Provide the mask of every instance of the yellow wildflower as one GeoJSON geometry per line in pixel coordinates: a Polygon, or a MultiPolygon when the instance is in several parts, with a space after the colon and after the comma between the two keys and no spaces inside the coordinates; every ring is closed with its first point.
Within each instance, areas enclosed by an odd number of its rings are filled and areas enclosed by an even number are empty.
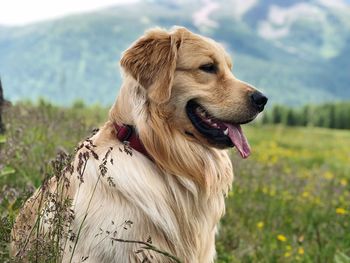
{"type": "Polygon", "coordinates": [[[286,252],[284,255],[284,257],[286,257],[287,258],[291,256],[291,253],[290,252],[286,252]]]}
{"type": "Polygon", "coordinates": [[[309,197],[309,192],[305,191],[302,193],[302,197],[306,198],[309,197]]]}
{"type": "Polygon", "coordinates": [[[264,226],[264,222],[261,221],[257,223],[257,227],[260,229],[262,229],[264,226]]]}
{"type": "Polygon", "coordinates": [[[324,173],[323,176],[324,178],[328,180],[332,180],[334,178],[334,174],[332,172],[328,171],[324,173]]]}
{"type": "Polygon", "coordinates": [[[347,182],[348,183],[346,179],[342,179],[341,178],[340,183],[342,186],[347,186],[347,182]]]}
{"type": "Polygon", "coordinates": [[[268,188],[267,187],[263,187],[262,190],[263,193],[266,194],[269,192],[268,188]]]}
{"type": "Polygon", "coordinates": [[[287,245],[286,248],[287,251],[291,251],[292,249],[293,248],[289,245],[287,245]]]}
{"type": "Polygon", "coordinates": [[[275,155],[271,157],[270,160],[270,164],[276,164],[278,161],[278,156],[275,155]]]}
{"type": "Polygon", "coordinates": [[[278,240],[282,242],[288,241],[287,240],[287,238],[283,235],[281,234],[280,233],[277,237],[278,240]]]}
{"type": "Polygon", "coordinates": [[[343,208],[336,208],[336,213],[342,215],[347,214],[347,211],[343,208]]]}
{"type": "Polygon", "coordinates": [[[304,253],[304,249],[301,247],[299,247],[298,250],[298,254],[303,255],[304,253]]]}
{"type": "Polygon", "coordinates": [[[319,197],[315,197],[313,200],[313,203],[317,205],[322,205],[323,204],[320,199],[319,197]]]}
{"type": "Polygon", "coordinates": [[[271,197],[275,196],[276,194],[276,190],[274,189],[270,189],[270,192],[269,193],[271,197]]]}

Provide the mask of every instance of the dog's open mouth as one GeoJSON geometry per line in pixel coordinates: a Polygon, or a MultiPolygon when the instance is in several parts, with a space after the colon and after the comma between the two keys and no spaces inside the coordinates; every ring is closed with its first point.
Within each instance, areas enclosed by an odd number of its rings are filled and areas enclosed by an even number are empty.
{"type": "Polygon", "coordinates": [[[231,147],[235,146],[239,152],[242,158],[247,158],[250,154],[250,147],[248,143],[247,139],[243,133],[240,124],[235,124],[222,121],[212,116],[200,105],[193,100],[190,100],[186,106],[186,111],[189,118],[196,129],[208,139],[208,140],[221,147],[231,147]]]}

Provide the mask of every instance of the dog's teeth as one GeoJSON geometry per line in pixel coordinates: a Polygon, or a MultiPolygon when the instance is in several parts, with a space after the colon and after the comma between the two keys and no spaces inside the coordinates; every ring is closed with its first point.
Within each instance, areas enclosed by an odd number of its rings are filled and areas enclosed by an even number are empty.
{"type": "Polygon", "coordinates": [[[212,126],[217,128],[219,126],[215,123],[213,123],[212,126]]]}
{"type": "Polygon", "coordinates": [[[224,134],[227,135],[228,135],[228,129],[227,127],[224,131],[224,134]]]}
{"type": "Polygon", "coordinates": [[[207,119],[209,123],[212,123],[212,120],[211,119],[207,119]]]}

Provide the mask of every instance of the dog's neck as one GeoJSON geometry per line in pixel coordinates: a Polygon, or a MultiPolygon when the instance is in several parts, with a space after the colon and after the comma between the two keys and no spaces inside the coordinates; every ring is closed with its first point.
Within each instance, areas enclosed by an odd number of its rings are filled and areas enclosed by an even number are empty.
{"type": "Polygon", "coordinates": [[[116,135],[117,139],[125,144],[125,145],[130,147],[141,153],[147,157],[151,160],[153,160],[145,148],[143,144],[135,130],[136,129],[132,126],[123,124],[113,123],[114,129],[115,127],[116,135]]]}
{"type": "Polygon", "coordinates": [[[136,81],[131,78],[126,78],[121,89],[116,102],[110,110],[109,119],[110,123],[127,124],[134,126],[145,148],[156,164],[159,168],[167,173],[179,176],[184,176],[194,181],[209,194],[214,191],[226,193],[231,186],[233,175],[231,162],[226,152],[188,140],[184,136],[178,129],[171,128],[170,124],[160,116],[161,109],[148,101],[146,92],[136,81]]]}

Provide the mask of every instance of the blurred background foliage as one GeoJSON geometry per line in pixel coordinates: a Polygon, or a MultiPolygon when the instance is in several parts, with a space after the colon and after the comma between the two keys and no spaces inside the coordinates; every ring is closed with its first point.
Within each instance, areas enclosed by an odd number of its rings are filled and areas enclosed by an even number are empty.
{"type": "Polygon", "coordinates": [[[336,129],[350,129],[350,102],[338,102],[334,103],[328,103],[315,105],[313,104],[307,104],[302,107],[298,108],[294,108],[276,104],[272,108],[271,110],[264,114],[262,119],[262,123],[267,124],[283,124],[289,126],[305,126],[320,127],[336,129]]]}

